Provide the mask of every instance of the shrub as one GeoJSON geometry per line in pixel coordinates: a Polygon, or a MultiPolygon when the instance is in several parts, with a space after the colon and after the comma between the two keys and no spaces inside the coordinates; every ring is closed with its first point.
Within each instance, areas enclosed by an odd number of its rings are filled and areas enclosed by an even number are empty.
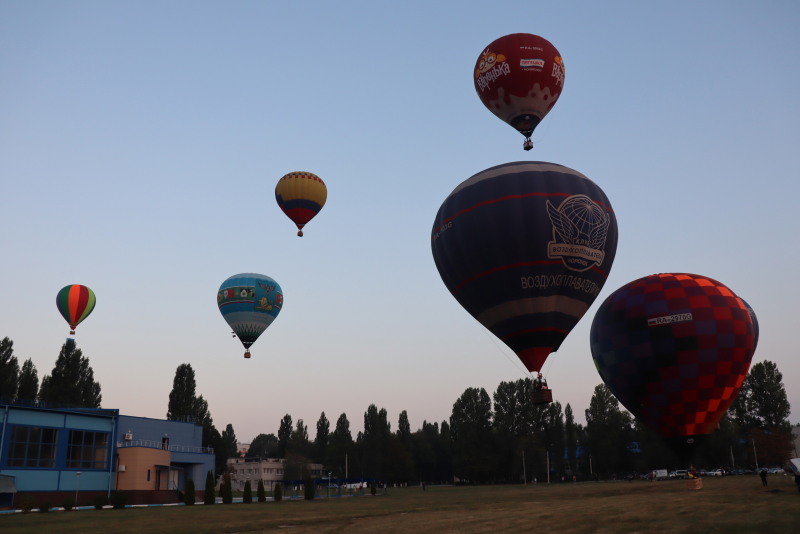
{"type": "Polygon", "coordinates": [[[215,503],[215,494],[213,473],[210,469],[207,474],[204,493],[204,505],[210,505],[215,503]]]}
{"type": "Polygon", "coordinates": [[[282,488],[280,483],[278,483],[274,485],[273,492],[273,500],[276,502],[280,502],[282,499],[282,488]]]}
{"type": "Polygon", "coordinates": [[[63,507],[65,511],[70,511],[77,506],[75,499],[71,497],[66,497],[68,498],[65,498],[61,506],[63,507]]]}
{"type": "Polygon", "coordinates": [[[232,495],[232,487],[231,478],[229,474],[227,474],[224,479],[222,494],[223,504],[231,504],[233,496],[232,495]]]}
{"type": "Polygon", "coordinates": [[[99,510],[103,509],[103,507],[109,504],[109,498],[105,495],[98,495],[94,497],[93,504],[94,508],[99,510]]]}
{"type": "Polygon", "coordinates": [[[192,478],[188,478],[186,482],[186,486],[184,494],[184,503],[186,506],[190,506],[194,505],[196,501],[195,492],[195,486],[192,478]]]}
{"type": "Polygon", "coordinates": [[[252,493],[251,484],[249,480],[247,480],[243,491],[243,498],[242,502],[245,503],[252,503],[252,493]]]}
{"type": "Polygon", "coordinates": [[[125,492],[120,490],[115,490],[112,494],[110,501],[114,509],[124,509],[127,502],[127,496],[125,492]]]}
{"type": "Polygon", "coordinates": [[[304,495],[305,500],[313,500],[315,496],[315,490],[314,483],[313,479],[308,475],[305,480],[304,495]]]}
{"type": "Polygon", "coordinates": [[[371,493],[373,496],[376,495],[377,491],[376,483],[373,481],[371,484],[370,489],[371,493]]]}
{"type": "Polygon", "coordinates": [[[266,500],[265,490],[264,485],[262,480],[259,480],[258,486],[257,489],[257,498],[258,502],[265,502],[266,500]]]}
{"type": "Polygon", "coordinates": [[[20,505],[22,512],[26,514],[31,512],[31,511],[35,505],[35,501],[33,497],[29,495],[26,495],[21,498],[20,505]]]}
{"type": "Polygon", "coordinates": [[[47,499],[40,504],[39,508],[39,512],[42,513],[46,513],[50,511],[53,506],[52,505],[47,499]]]}

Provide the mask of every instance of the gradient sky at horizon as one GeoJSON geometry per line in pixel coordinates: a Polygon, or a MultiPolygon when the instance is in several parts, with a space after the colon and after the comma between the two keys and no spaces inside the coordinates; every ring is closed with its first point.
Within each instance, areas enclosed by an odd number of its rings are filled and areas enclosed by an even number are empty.
{"type": "Polygon", "coordinates": [[[604,290],[547,367],[556,399],[572,406],[580,423],[599,378],[589,352],[588,331],[598,304],[620,285],[655,272],[690,272],[717,278],[748,301],[759,316],[761,337],[754,361],[773,360],[783,373],[795,423],[800,422],[800,372],[795,335],[800,284],[792,277],[800,258],[796,153],[800,138],[800,3],[672,2],[661,5],[637,2],[408,2],[385,5],[368,2],[73,2],[5,1],[0,8],[0,337],[10,336],[20,361],[32,357],[41,377],[50,371],[69,329],[53,303],[59,289],[74,282],[90,286],[97,295],[96,311],[78,328],[77,339],[102,386],[103,405],[129,415],[164,418],[176,366],[191,362],[218,429],[231,422],[241,441],[276,430],[285,412],[313,427],[322,410],[333,423],[345,411],[356,434],[370,402],[387,409],[394,430],[400,410],[408,410],[412,428],[449,418],[453,403],[468,386],[494,391],[499,382],[524,376],[514,355],[470,317],[447,292],[431,259],[430,230],[439,205],[456,185],[487,167],[518,160],[547,160],[579,170],[604,189],[617,214],[620,237],[616,260],[604,290]],[[550,40],[565,58],[566,78],[562,98],[534,134],[535,150],[523,153],[521,137],[481,105],[470,78],[477,55],[495,38],[514,32],[536,33],[550,40]],[[285,307],[247,359],[216,308],[215,295],[223,280],[239,272],[259,272],[275,278],[285,290],[285,307]],[[281,176],[296,169],[317,173],[329,187],[328,203],[302,237],[274,203],[274,185],[281,176]]]}

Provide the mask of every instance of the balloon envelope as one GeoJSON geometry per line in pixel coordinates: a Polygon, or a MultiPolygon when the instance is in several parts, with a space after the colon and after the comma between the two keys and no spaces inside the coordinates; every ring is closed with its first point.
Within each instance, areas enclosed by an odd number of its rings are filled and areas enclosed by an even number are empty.
{"type": "Polygon", "coordinates": [[[474,69],[474,85],[482,103],[499,118],[513,127],[527,138],[556,103],[563,89],[565,74],[564,61],[557,49],[546,39],[532,34],[518,33],[504,36],[491,43],[479,56],[474,69]]]}
{"type": "Polygon", "coordinates": [[[743,301],[721,282],[700,275],[667,273],[648,276],[625,285],[609,296],[598,309],[591,328],[590,339],[592,356],[602,379],[617,398],[629,411],[665,438],[684,438],[704,435],[712,432],[735,398],[749,369],[754,349],[754,333],[753,324],[743,301]]]}
{"type": "Polygon", "coordinates": [[[754,349],[753,347],[754,353],[757,346],[759,339],[759,326],[757,316],[752,308],[747,302],[742,299],[742,303],[743,302],[750,316],[753,323],[754,331],[754,349]]]}
{"type": "Polygon", "coordinates": [[[529,371],[539,371],[550,352],[558,348],[595,299],[603,286],[613,263],[617,244],[617,222],[608,199],[599,187],[583,175],[567,167],[545,162],[518,162],[493,167],[475,175],[458,186],[442,204],[433,225],[431,244],[435,264],[447,288],[468,312],[514,351],[529,371]]]}
{"type": "Polygon", "coordinates": [[[232,276],[223,282],[217,294],[217,301],[219,309],[223,317],[238,337],[247,350],[270,325],[278,315],[283,305],[283,291],[277,282],[268,276],[252,273],[243,273],[232,276]]]}
{"type": "Polygon", "coordinates": [[[91,314],[95,307],[96,303],[96,298],[94,292],[86,286],[74,284],[65,287],[60,290],[57,296],[56,302],[58,310],[70,326],[73,334],[76,327],[91,314]]]}
{"type": "Polygon", "coordinates": [[[327,197],[327,189],[323,181],[314,174],[306,172],[292,172],[284,176],[278,181],[275,191],[276,201],[281,209],[296,225],[299,231],[312,219],[316,216],[325,204],[327,197]]]}

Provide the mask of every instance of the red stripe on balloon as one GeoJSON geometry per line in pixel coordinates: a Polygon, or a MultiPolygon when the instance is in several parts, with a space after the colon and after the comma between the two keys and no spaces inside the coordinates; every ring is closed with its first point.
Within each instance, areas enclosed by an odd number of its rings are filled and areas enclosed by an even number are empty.
{"type": "Polygon", "coordinates": [[[77,309],[80,298],[81,286],[79,285],[71,285],[69,292],[68,308],[69,307],[69,321],[70,326],[73,326],[78,316],[77,309]]]}
{"type": "Polygon", "coordinates": [[[73,320],[75,321],[79,321],[83,314],[87,306],[89,299],[89,293],[88,289],[84,286],[80,286],[79,298],[78,301],[77,312],[73,320]]]}
{"type": "MultiPolygon", "coordinates": [[[[457,212],[449,218],[443,220],[440,226],[433,230],[434,234],[444,226],[447,222],[451,221],[460,215],[478,208],[478,207],[512,199],[519,199],[531,197],[569,197],[575,195],[568,193],[549,193],[534,192],[520,195],[508,195],[495,199],[483,201],[457,212]]],[[[605,205],[599,201],[591,200],[595,203],[601,206],[605,209],[613,213],[613,209],[605,205]]],[[[433,240],[434,236],[430,239],[433,240]]]]}

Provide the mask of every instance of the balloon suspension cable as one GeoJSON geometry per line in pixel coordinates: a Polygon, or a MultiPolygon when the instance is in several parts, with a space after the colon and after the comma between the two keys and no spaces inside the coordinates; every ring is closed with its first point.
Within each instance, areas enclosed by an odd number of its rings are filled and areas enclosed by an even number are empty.
{"type": "Polygon", "coordinates": [[[491,336],[486,328],[481,324],[482,329],[483,329],[487,336],[497,348],[509,361],[513,365],[523,374],[523,376],[527,378],[531,376],[530,372],[527,373],[520,368],[497,344],[491,336]]]}
{"type": "Polygon", "coordinates": [[[552,351],[550,355],[548,358],[549,361],[547,366],[547,370],[543,375],[544,379],[546,380],[549,373],[552,369],[555,358],[552,358],[553,354],[552,351]]]}
{"type": "Polygon", "coordinates": [[[535,145],[540,143],[544,138],[546,136],[553,121],[552,115],[548,115],[550,116],[550,121],[549,121],[544,133],[542,135],[539,140],[538,140],[532,143],[535,145]]]}

